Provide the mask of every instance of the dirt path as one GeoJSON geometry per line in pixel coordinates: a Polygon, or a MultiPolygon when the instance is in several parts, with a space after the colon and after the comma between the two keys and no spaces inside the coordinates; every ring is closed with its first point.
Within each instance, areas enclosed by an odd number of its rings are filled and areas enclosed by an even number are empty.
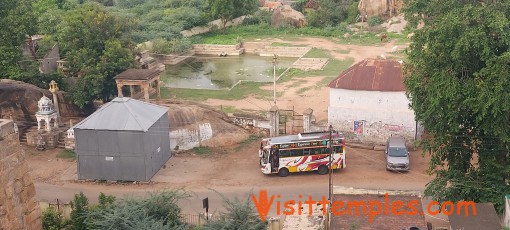
{"type": "MultiPolygon", "coordinates": [[[[277,106],[282,109],[290,109],[294,108],[296,112],[301,113],[308,108],[312,109],[317,121],[327,121],[327,110],[329,102],[329,87],[315,87],[325,77],[298,77],[283,83],[277,83],[276,91],[284,94],[277,98],[277,106]],[[303,92],[299,92],[300,89],[307,89],[303,92]]],[[[293,45],[301,45],[328,50],[333,57],[340,60],[344,60],[352,58],[356,63],[366,58],[376,58],[391,52],[394,46],[394,41],[374,46],[366,46],[338,44],[328,39],[316,38],[304,38],[298,41],[289,41],[277,39],[268,40],[274,42],[282,42],[289,43],[293,45]],[[348,52],[336,52],[338,51],[350,51],[348,52]]],[[[254,96],[250,96],[241,100],[231,100],[209,99],[205,103],[215,106],[231,106],[238,109],[243,110],[268,111],[273,104],[271,100],[266,100],[258,99],[254,96]]],[[[272,86],[261,87],[262,90],[273,90],[272,86]]]]}
{"type": "MultiPolygon", "coordinates": [[[[227,149],[214,149],[211,155],[202,156],[193,154],[189,152],[172,156],[165,166],[153,178],[151,184],[99,184],[91,182],[78,182],[63,180],[66,170],[77,168],[75,161],[57,160],[53,152],[42,152],[38,155],[31,155],[27,158],[34,181],[39,184],[44,184],[75,188],[86,188],[91,191],[99,192],[106,191],[117,193],[138,191],[139,192],[156,190],[164,188],[185,188],[191,191],[202,191],[208,188],[227,188],[249,189],[255,187],[261,188],[279,186],[283,187],[290,186],[299,186],[312,187],[327,184],[328,177],[319,175],[314,172],[296,173],[284,178],[273,175],[265,175],[260,172],[257,152],[259,143],[255,142],[240,150],[236,151],[234,147],[227,149]]],[[[339,170],[334,173],[334,185],[361,188],[380,189],[423,190],[426,184],[432,177],[426,174],[429,158],[423,158],[420,151],[411,151],[411,170],[407,173],[395,173],[386,171],[383,151],[348,148],[346,152],[347,168],[339,170]]],[[[60,191],[44,191],[48,195],[62,196],[60,191]]],[[[72,197],[71,193],[65,195],[72,197]]]]}

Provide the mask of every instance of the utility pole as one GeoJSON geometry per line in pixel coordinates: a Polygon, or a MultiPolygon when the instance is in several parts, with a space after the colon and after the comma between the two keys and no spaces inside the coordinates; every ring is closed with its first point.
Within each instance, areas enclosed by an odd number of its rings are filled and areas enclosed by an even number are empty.
{"type": "Polygon", "coordinates": [[[333,172],[332,164],[333,144],[332,140],[333,128],[331,124],[329,127],[329,144],[328,144],[330,149],[329,160],[329,186],[328,190],[329,194],[328,216],[328,230],[330,230],[331,224],[331,207],[333,202],[332,199],[333,187],[332,180],[332,170],[333,172]]]}
{"type": "Polygon", "coordinates": [[[273,66],[273,91],[274,89],[273,100],[275,106],[276,104],[276,70],[277,60],[278,58],[276,54],[274,54],[273,61],[272,60],[273,66]]]}

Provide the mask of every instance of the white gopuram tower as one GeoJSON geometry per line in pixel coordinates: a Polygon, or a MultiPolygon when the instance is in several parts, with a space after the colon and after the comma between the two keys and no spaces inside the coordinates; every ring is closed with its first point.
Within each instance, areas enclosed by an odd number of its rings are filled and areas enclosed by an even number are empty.
{"type": "Polygon", "coordinates": [[[52,119],[54,123],[53,127],[58,129],[58,115],[56,111],[54,109],[53,102],[47,97],[43,95],[39,101],[38,102],[38,113],[37,111],[35,115],[36,117],[38,126],[38,130],[42,130],[42,121],[44,121],[44,130],[45,130],[49,132],[52,130],[51,123],[52,119]]]}

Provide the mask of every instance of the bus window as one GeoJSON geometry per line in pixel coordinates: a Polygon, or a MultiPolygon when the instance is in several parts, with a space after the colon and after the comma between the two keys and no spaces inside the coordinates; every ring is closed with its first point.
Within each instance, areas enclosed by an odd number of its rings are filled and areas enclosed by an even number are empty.
{"type": "Polygon", "coordinates": [[[280,150],[279,152],[279,156],[282,157],[290,157],[291,155],[291,154],[290,150],[280,150]]]}
{"type": "Polygon", "coordinates": [[[330,153],[329,148],[321,148],[321,154],[329,154],[330,153]]]}
{"type": "Polygon", "coordinates": [[[303,149],[293,149],[295,150],[291,150],[291,156],[303,156],[303,149]]]}
{"type": "Polygon", "coordinates": [[[313,149],[309,148],[305,149],[303,149],[303,155],[305,156],[309,155],[313,155],[313,149]]]}
{"type": "Polygon", "coordinates": [[[343,151],[343,146],[334,146],[334,152],[337,153],[342,153],[343,151]]]}

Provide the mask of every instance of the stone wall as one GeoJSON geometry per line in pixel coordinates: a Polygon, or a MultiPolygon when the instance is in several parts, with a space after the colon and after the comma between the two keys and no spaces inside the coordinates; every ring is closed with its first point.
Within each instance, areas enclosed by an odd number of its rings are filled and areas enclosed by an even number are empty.
{"type": "Polygon", "coordinates": [[[194,128],[186,128],[175,130],[170,132],[169,137],[170,135],[170,146],[171,150],[188,150],[197,147],[202,146],[202,142],[206,141],[211,139],[213,135],[213,131],[210,123],[200,123],[194,128]]]}
{"type": "Polygon", "coordinates": [[[30,132],[26,134],[27,138],[27,145],[32,146],[37,146],[39,137],[40,135],[43,141],[44,141],[46,149],[47,148],[56,148],[58,144],[59,138],[63,135],[63,131],[57,130],[49,133],[47,132],[42,132],[40,133],[36,131],[34,132],[30,132]]]}
{"type": "Polygon", "coordinates": [[[240,44],[234,45],[222,45],[200,44],[193,44],[192,46],[194,51],[196,55],[211,55],[226,56],[224,55],[233,56],[237,56],[245,52],[243,47],[242,49],[240,44]]]}
{"type": "Polygon", "coordinates": [[[25,160],[25,153],[21,148],[17,138],[17,134],[12,134],[5,137],[0,143],[0,230],[19,229],[42,229],[41,214],[35,195],[35,188],[30,175],[28,166],[25,160]]]}

